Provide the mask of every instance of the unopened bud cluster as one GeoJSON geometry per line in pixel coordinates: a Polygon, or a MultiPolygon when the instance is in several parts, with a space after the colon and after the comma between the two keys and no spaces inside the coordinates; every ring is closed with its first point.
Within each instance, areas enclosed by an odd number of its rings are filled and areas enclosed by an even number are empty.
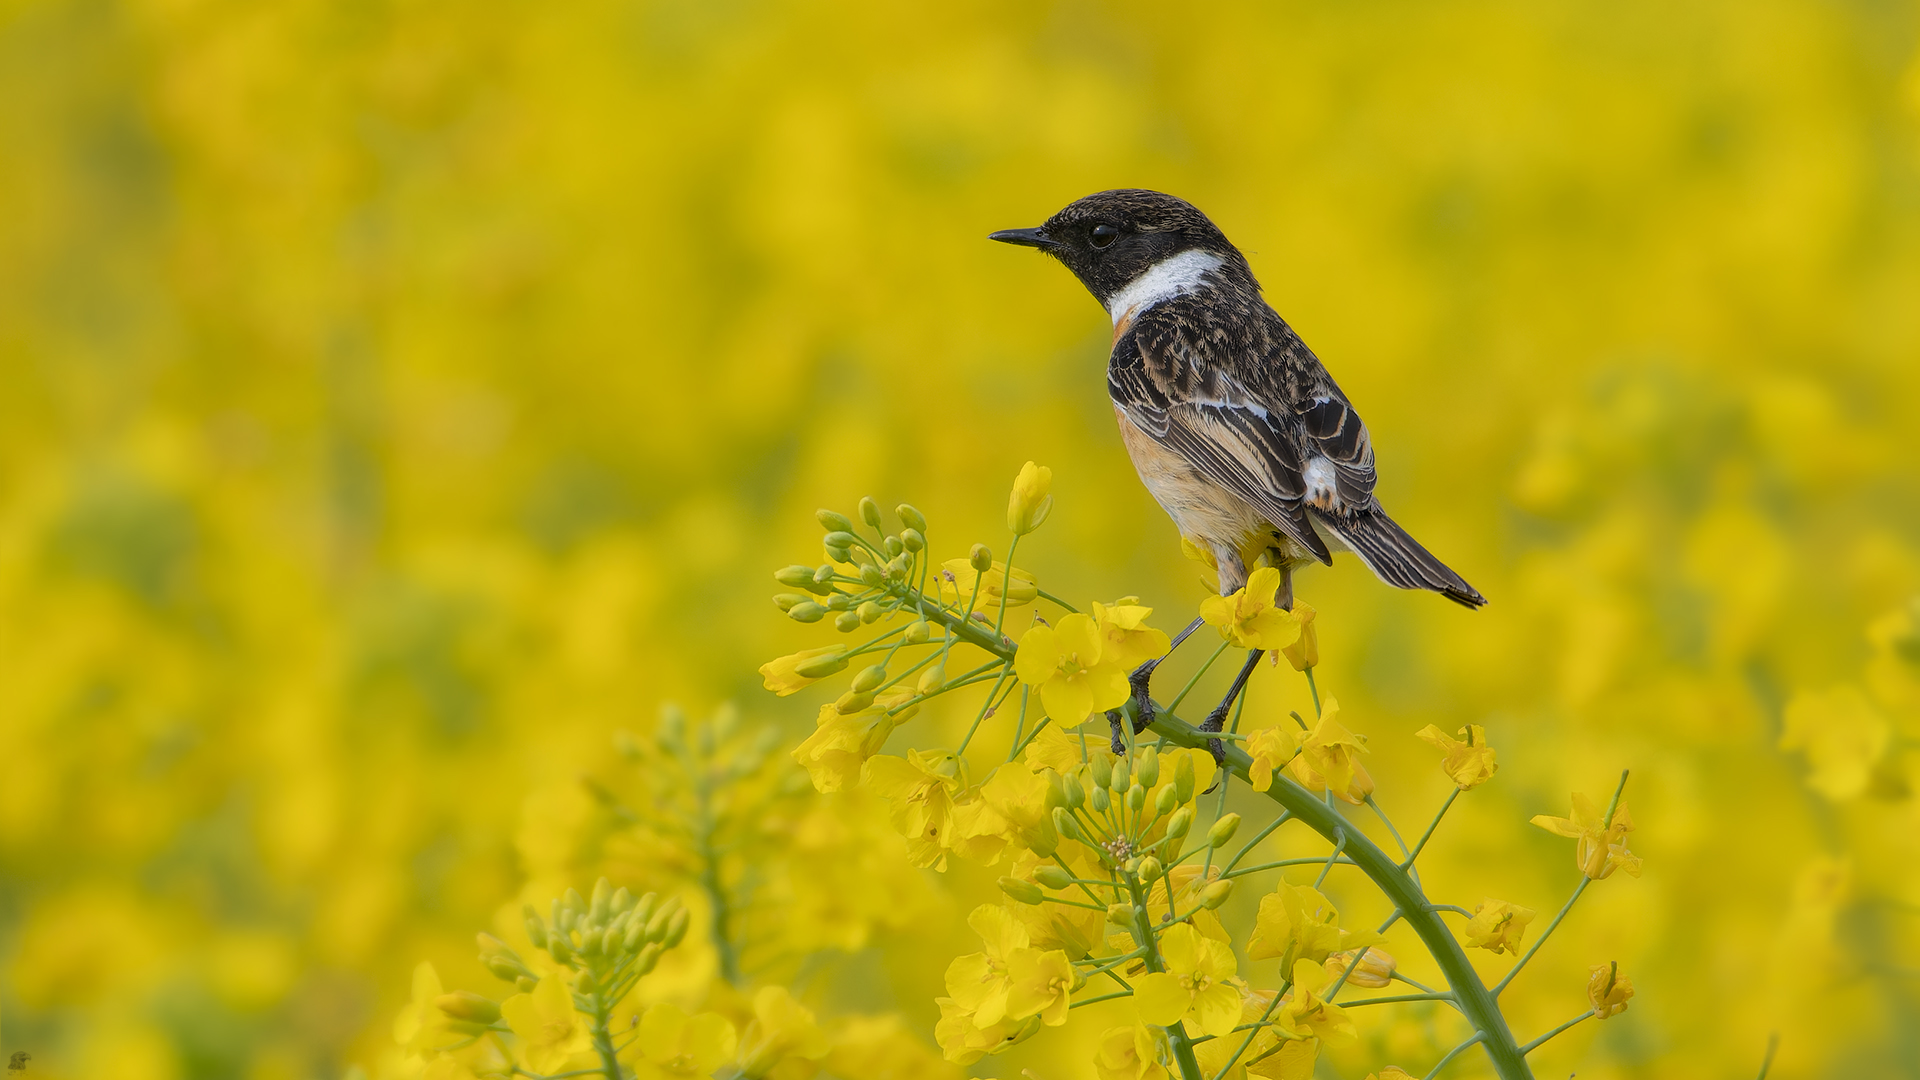
{"type": "MultiPolygon", "coordinates": [[[[663,952],[676,946],[686,937],[690,915],[675,897],[661,900],[652,892],[636,898],[624,887],[614,889],[606,878],[599,879],[589,900],[573,890],[553,901],[545,918],[530,904],[523,909],[528,937],[535,947],[545,950],[554,962],[579,972],[573,983],[575,996],[584,1011],[594,1011],[594,1002],[584,1000],[596,996],[603,1002],[617,1001],[636,979],[652,971],[663,952]]],[[[536,979],[509,947],[486,935],[482,935],[482,962],[498,976],[530,990],[536,979]]]]}

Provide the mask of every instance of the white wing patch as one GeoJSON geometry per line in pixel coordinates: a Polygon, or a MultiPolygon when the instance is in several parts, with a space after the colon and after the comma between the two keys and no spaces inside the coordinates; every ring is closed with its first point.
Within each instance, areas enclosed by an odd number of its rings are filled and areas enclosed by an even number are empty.
{"type": "Polygon", "coordinates": [[[1341,502],[1338,491],[1337,472],[1332,461],[1324,456],[1316,455],[1309,459],[1303,471],[1303,477],[1306,488],[1306,499],[1309,504],[1326,511],[1337,512],[1341,510],[1341,502]]]}
{"type": "Polygon", "coordinates": [[[1125,319],[1168,299],[1196,291],[1202,286],[1205,275],[1220,266],[1223,260],[1217,256],[1197,249],[1191,249],[1171,256],[1155,264],[1135,278],[1109,300],[1107,308],[1116,327],[1125,319]]]}

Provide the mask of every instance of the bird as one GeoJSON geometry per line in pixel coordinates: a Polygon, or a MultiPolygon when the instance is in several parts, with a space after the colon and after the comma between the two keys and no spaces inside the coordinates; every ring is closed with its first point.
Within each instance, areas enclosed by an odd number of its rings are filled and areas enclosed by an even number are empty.
{"type": "MultiPolygon", "coordinates": [[[[1204,213],[1183,198],[1145,189],[1114,189],[1077,199],[1036,227],[993,231],[988,239],[1037,249],[1064,264],[1107,311],[1113,327],[1106,382],[1123,442],[1142,482],[1186,538],[1214,558],[1222,596],[1246,587],[1250,566],[1264,559],[1282,572],[1274,601],[1291,610],[1293,571],[1316,562],[1331,565],[1334,549],[1349,551],[1387,585],[1435,592],[1470,609],[1486,605],[1483,595],[1400,527],[1378,502],[1375,452],[1370,433],[1352,403],[1318,358],[1265,299],[1245,257],[1204,213]]],[[[1154,661],[1134,673],[1134,688],[1143,713],[1151,706],[1143,691],[1154,661]]],[[[1228,698],[1235,697],[1258,656],[1256,651],[1228,698]]]]}

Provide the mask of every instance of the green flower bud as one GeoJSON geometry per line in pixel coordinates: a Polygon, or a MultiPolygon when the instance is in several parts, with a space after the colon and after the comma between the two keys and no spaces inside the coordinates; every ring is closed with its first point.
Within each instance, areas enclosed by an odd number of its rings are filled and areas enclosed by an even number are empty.
{"type": "Polygon", "coordinates": [[[644,924],[650,919],[658,904],[658,895],[653,892],[648,892],[637,899],[630,917],[632,921],[644,924]]]}
{"type": "Polygon", "coordinates": [[[614,893],[610,905],[613,911],[623,914],[631,910],[635,898],[627,887],[622,886],[614,893]]]}
{"type": "Polygon", "coordinates": [[[1240,822],[1240,816],[1236,813],[1230,813],[1220,818],[1211,826],[1208,836],[1210,845],[1216,848],[1223,847],[1231,840],[1240,822]]]}
{"type": "Polygon", "coordinates": [[[529,913],[526,918],[525,924],[529,939],[536,949],[546,949],[547,931],[545,923],[534,914],[529,913]]]}
{"type": "Polygon", "coordinates": [[[992,568],[993,558],[990,548],[983,544],[976,544],[971,547],[969,559],[970,565],[976,572],[984,572],[992,568]]]}
{"type": "Polygon", "coordinates": [[[821,564],[814,572],[813,579],[816,587],[813,592],[824,594],[824,590],[830,589],[832,580],[838,573],[837,567],[830,563],[821,564]]]}
{"type": "Polygon", "coordinates": [[[876,564],[869,563],[862,566],[860,572],[860,579],[868,586],[877,588],[884,583],[886,576],[886,571],[876,564]]]}
{"type": "Polygon", "coordinates": [[[1141,856],[1132,856],[1126,860],[1122,867],[1125,872],[1129,874],[1137,874],[1141,859],[1141,856]]]}
{"type": "Polygon", "coordinates": [[[787,612],[799,604],[810,602],[810,597],[804,594],[786,593],[774,594],[772,599],[775,606],[783,612],[787,612]]]}
{"type": "Polygon", "coordinates": [[[633,952],[645,939],[647,920],[641,917],[630,917],[625,924],[621,940],[622,949],[626,952],[633,952]]]}
{"type": "Polygon", "coordinates": [[[581,940],[577,948],[582,957],[593,957],[601,955],[604,937],[602,928],[595,924],[589,922],[583,924],[580,930],[581,940]]]}
{"type": "Polygon", "coordinates": [[[1107,910],[1107,921],[1114,925],[1125,928],[1132,928],[1135,908],[1131,904],[1121,903],[1110,904],[1107,910]]]}
{"type": "Polygon", "coordinates": [[[1176,797],[1177,793],[1173,785],[1169,785],[1160,788],[1157,795],[1155,804],[1158,815],[1164,816],[1171,813],[1179,804],[1176,797]]]}
{"type": "Polygon", "coordinates": [[[1133,777],[1136,782],[1150,788],[1158,784],[1159,774],[1159,758],[1157,748],[1148,745],[1137,754],[1133,769],[1133,777]]]}
{"type": "Polygon", "coordinates": [[[440,995],[434,1003],[442,1013],[454,1020],[483,1026],[491,1024],[499,1019],[501,1015],[498,1004],[477,994],[466,991],[456,991],[440,995]]]}
{"type": "Polygon", "coordinates": [[[680,908],[674,911],[668,923],[665,936],[660,943],[665,948],[674,948],[683,941],[690,925],[690,914],[685,908],[680,908]]]}
{"type": "Polygon", "coordinates": [[[1173,770],[1174,789],[1176,793],[1176,800],[1181,803],[1192,801],[1196,780],[1191,754],[1180,753],[1175,756],[1173,770]]]}
{"type": "Polygon", "coordinates": [[[1128,789],[1126,795],[1126,803],[1130,810],[1137,812],[1143,809],[1146,801],[1146,788],[1138,783],[1134,783],[1128,789]]]}
{"type": "Polygon", "coordinates": [[[1016,902],[1026,905],[1039,905],[1044,899],[1044,895],[1039,887],[1031,882],[1010,876],[1001,876],[998,880],[998,886],[1004,893],[1016,902]]]}
{"type": "Polygon", "coordinates": [[[1053,811],[1053,821],[1057,832],[1063,837],[1077,840],[1082,838],[1082,834],[1077,822],[1065,808],[1057,807],[1053,811]]]}
{"type": "Polygon", "coordinates": [[[655,911],[647,926],[646,937],[651,942],[660,942],[665,938],[668,926],[677,912],[682,909],[675,900],[670,899],[655,911]]]}
{"type": "Polygon", "coordinates": [[[862,497],[858,505],[858,510],[861,517],[869,526],[879,529],[881,522],[881,514],[876,502],[870,497],[862,497]]]}
{"type": "Polygon", "coordinates": [[[810,590],[814,584],[814,568],[796,564],[781,569],[775,572],[774,577],[778,583],[792,588],[802,588],[810,590]]]}
{"type": "Polygon", "coordinates": [[[1210,883],[1202,890],[1200,898],[1202,906],[1210,910],[1218,909],[1229,897],[1233,889],[1234,883],[1233,879],[1223,878],[1210,883]]]}
{"type": "Polygon", "coordinates": [[[823,545],[823,554],[832,563],[845,564],[853,561],[853,549],[830,545],[823,545]]]}
{"type": "Polygon", "coordinates": [[[588,903],[577,890],[570,887],[562,897],[563,908],[577,916],[585,914],[588,910],[588,903]]]}
{"type": "Polygon", "coordinates": [[[1058,865],[1044,865],[1037,868],[1034,873],[1034,878],[1038,884],[1051,889],[1060,890],[1068,888],[1073,882],[1072,876],[1068,870],[1058,865]]]}
{"type": "Polygon", "coordinates": [[[1124,793],[1132,783],[1130,773],[1123,761],[1116,761],[1110,776],[1109,787],[1116,794],[1124,793]]]}
{"type": "Polygon", "coordinates": [[[661,954],[664,950],[662,945],[656,942],[650,942],[643,946],[637,955],[633,969],[636,974],[643,975],[651,972],[655,967],[661,954]]]}
{"type": "Polygon", "coordinates": [[[529,976],[521,976],[516,982],[516,986],[519,991],[523,993],[529,993],[537,987],[537,981],[529,976]]]}
{"type": "Polygon", "coordinates": [[[1010,1037],[1005,1045],[1010,1046],[1016,1045],[1029,1039],[1041,1029],[1041,1017],[1038,1013],[1025,1019],[1010,1037]]]}
{"type": "Polygon", "coordinates": [[[907,575],[910,564],[908,559],[904,554],[891,560],[885,568],[887,579],[896,583],[903,582],[907,575]]]}
{"type": "Polygon", "coordinates": [[[850,533],[854,527],[852,521],[844,515],[825,509],[816,511],[816,519],[822,528],[830,532],[837,532],[850,533]]]}
{"type": "Polygon", "coordinates": [[[896,513],[906,527],[924,533],[927,527],[927,522],[923,514],[916,508],[909,504],[901,503],[896,508],[896,513]]]}
{"type": "Polygon", "coordinates": [[[827,608],[817,602],[807,601],[795,605],[787,610],[788,616],[796,621],[804,623],[814,623],[820,621],[828,612],[827,608]]]}
{"type": "Polygon", "coordinates": [[[884,664],[875,664],[864,668],[856,674],[851,683],[852,689],[857,692],[864,692],[875,691],[887,680],[887,670],[884,664]]]}
{"type": "Polygon", "coordinates": [[[1113,771],[1111,762],[1103,755],[1094,755],[1089,766],[1091,777],[1096,787],[1103,788],[1110,786],[1113,771]]]}
{"type": "MultiPolygon", "coordinates": [[[[837,673],[848,666],[849,660],[846,654],[842,652],[819,655],[800,662],[795,667],[795,673],[805,678],[820,679],[837,673]]],[[[844,650],[845,646],[834,646],[844,650]]]]}
{"type": "Polygon", "coordinates": [[[852,596],[837,591],[828,596],[825,606],[831,611],[840,612],[849,610],[854,606],[852,596]]]}
{"type": "Polygon", "coordinates": [[[926,620],[922,619],[909,624],[903,633],[903,641],[909,645],[916,645],[925,643],[930,639],[931,631],[931,626],[926,620]]]}
{"type": "Polygon", "coordinates": [[[1163,866],[1157,858],[1152,856],[1146,856],[1140,863],[1137,872],[1140,879],[1144,882],[1150,883],[1159,879],[1163,872],[1163,866]]]}
{"type": "Polygon", "coordinates": [[[567,937],[564,933],[554,933],[549,936],[547,948],[554,961],[560,964],[568,964],[572,957],[572,950],[567,937]]]}
{"type": "Polygon", "coordinates": [[[520,976],[528,973],[524,966],[514,959],[501,955],[483,957],[483,965],[491,973],[505,982],[514,983],[520,976]]]}
{"type": "Polygon", "coordinates": [[[1166,835],[1176,840],[1183,838],[1190,831],[1193,819],[1193,808],[1183,806],[1174,812],[1167,824],[1166,835]]]}
{"type": "Polygon", "coordinates": [[[488,957],[496,955],[516,956],[514,950],[503,941],[489,933],[482,932],[476,935],[476,943],[480,951],[480,955],[483,961],[488,957]]]}
{"type": "Polygon", "coordinates": [[[1105,813],[1111,805],[1111,799],[1107,787],[1095,788],[1090,797],[1090,805],[1095,812],[1105,813]]]}
{"type": "Polygon", "coordinates": [[[585,995],[593,995],[598,989],[598,982],[591,970],[582,970],[576,978],[573,988],[574,992],[585,995]]]}
{"type": "Polygon", "coordinates": [[[836,700],[836,709],[842,715],[852,715],[858,713],[872,705],[875,697],[872,692],[861,692],[849,691],[836,700]]]}
{"type": "Polygon", "coordinates": [[[912,553],[917,553],[923,550],[926,545],[925,537],[920,530],[909,527],[900,534],[901,541],[905,551],[912,553]]]}
{"type": "Polygon", "coordinates": [[[923,696],[929,695],[939,692],[944,686],[945,682],[944,663],[935,663],[923,672],[917,684],[918,693],[923,696]]]}
{"type": "Polygon", "coordinates": [[[862,622],[859,615],[851,610],[842,613],[836,617],[834,625],[836,630],[843,633],[850,633],[860,628],[862,622]]]}
{"type": "Polygon", "coordinates": [[[882,617],[883,611],[879,604],[873,601],[864,601],[855,610],[862,624],[872,624],[882,617]]]}
{"type": "Polygon", "coordinates": [[[607,928],[601,940],[601,949],[604,954],[611,956],[623,951],[625,936],[625,925],[612,925],[607,928]]]}
{"type": "Polygon", "coordinates": [[[888,535],[883,540],[883,548],[889,556],[896,557],[904,553],[905,549],[903,540],[898,535],[888,535]]]}
{"type": "Polygon", "coordinates": [[[613,888],[609,880],[603,876],[598,879],[592,890],[589,910],[591,922],[603,925],[611,913],[611,900],[613,888]]]}
{"type": "Polygon", "coordinates": [[[846,548],[850,550],[857,544],[857,537],[850,531],[834,531],[827,534],[823,539],[823,543],[830,548],[846,548]]]}
{"type": "Polygon", "coordinates": [[[1084,804],[1087,798],[1085,789],[1076,772],[1063,775],[1061,783],[1062,795],[1066,806],[1076,810],[1084,804]]]}

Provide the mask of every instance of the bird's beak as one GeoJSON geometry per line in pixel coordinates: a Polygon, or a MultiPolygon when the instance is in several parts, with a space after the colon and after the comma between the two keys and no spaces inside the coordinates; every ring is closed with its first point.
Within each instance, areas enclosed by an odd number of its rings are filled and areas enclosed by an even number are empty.
{"type": "Polygon", "coordinates": [[[988,239],[1004,243],[1046,249],[1056,245],[1047,235],[1044,228],[1028,228],[1002,230],[990,234],[988,239]]]}

